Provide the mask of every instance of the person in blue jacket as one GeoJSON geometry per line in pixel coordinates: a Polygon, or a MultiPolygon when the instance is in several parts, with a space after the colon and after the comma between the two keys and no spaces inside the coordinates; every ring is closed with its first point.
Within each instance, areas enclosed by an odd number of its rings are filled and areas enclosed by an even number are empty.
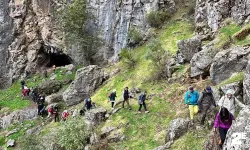
{"type": "Polygon", "coordinates": [[[194,89],[192,86],[190,86],[188,91],[185,94],[184,103],[189,106],[190,116],[191,120],[195,119],[194,118],[194,115],[198,113],[198,104],[199,96],[199,92],[195,90],[194,89]]]}

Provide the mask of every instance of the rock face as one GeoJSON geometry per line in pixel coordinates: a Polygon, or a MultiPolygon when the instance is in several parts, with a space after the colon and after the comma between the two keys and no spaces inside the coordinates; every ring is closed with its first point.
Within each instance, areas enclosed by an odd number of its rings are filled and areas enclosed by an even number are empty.
{"type": "Polygon", "coordinates": [[[249,105],[250,105],[250,61],[249,61],[247,66],[244,79],[243,84],[243,100],[244,104],[249,105]]]}
{"type": "Polygon", "coordinates": [[[165,9],[171,12],[175,12],[175,2],[172,0],[161,0],[151,1],[147,0],[142,1],[134,0],[119,1],[115,0],[102,0],[104,1],[96,0],[90,0],[89,3],[89,7],[93,8],[92,12],[96,18],[96,22],[95,23],[101,31],[101,35],[106,42],[105,46],[108,50],[106,51],[106,55],[110,56],[117,55],[123,47],[124,48],[127,44],[127,39],[129,28],[136,27],[142,34],[146,32],[149,27],[146,21],[146,14],[152,11],[160,9],[165,9]]]}
{"type": "Polygon", "coordinates": [[[13,36],[12,27],[12,21],[10,17],[9,16],[9,11],[8,4],[9,0],[1,0],[0,5],[0,89],[6,88],[10,86],[12,82],[12,80],[10,72],[9,63],[8,63],[10,56],[9,57],[8,46],[11,44],[12,40],[12,34],[13,36]]]}
{"type": "Polygon", "coordinates": [[[63,99],[63,98],[61,93],[57,93],[50,95],[45,98],[45,101],[49,104],[56,103],[64,100],[63,99]]]}
{"type": "Polygon", "coordinates": [[[226,140],[224,144],[224,148],[229,149],[243,150],[244,149],[250,149],[250,113],[250,109],[248,108],[244,108],[240,113],[236,120],[236,122],[232,125],[227,134],[227,136],[226,140]]]}
{"type": "Polygon", "coordinates": [[[221,23],[224,19],[228,17],[232,17],[237,23],[240,23],[249,22],[250,8],[250,1],[248,0],[234,0],[236,1],[228,0],[218,0],[214,1],[208,0],[196,0],[196,11],[195,15],[196,31],[200,34],[205,34],[211,31],[217,31],[221,25],[221,23]]]}
{"type": "Polygon", "coordinates": [[[190,120],[181,118],[179,118],[171,121],[168,130],[167,128],[167,132],[165,140],[166,143],[173,141],[185,134],[188,130],[188,128],[190,120]]]}
{"type": "Polygon", "coordinates": [[[48,95],[58,92],[62,87],[62,83],[58,81],[54,80],[48,80],[50,81],[45,81],[37,88],[39,93],[43,93],[47,95],[48,95]]]}
{"type": "Polygon", "coordinates": [[[201,49],[201,41],[199,37],[196,36],[189,39],[185,40],[183,40],[178,42],[178,53],[180,53],[179,56],[180,54],[183,58],[185,63],[186,62],[190,62],[190,61],[195,53],[199,52],[201,49]]]}
{"type": "Polygon", "coordinates": [[[75,80],[63,94],[63,99],[66,103],[68,105],[74,105],[79,103],[83,100],[88,97],[103,83],[104,73],[104,72],[100,67],[92,65],[93,66],[90,66],[77,70],[75,78],[75,80]]]}
{"type": "Polygon", "coordinates": [[[210,65],[211,65],[215,56],[219,50],[214,47],[214,45],[215,41],[212,41],[212,42],[204,46],[201,51],[195,54],[194,55],[191,60],[190,62],[191,70],[191,77],[194,77],[199,75],[203,75],[208,72],[209,72],[210,65]]]}
{"type": "Polygon", "coordinates": [[[210,75],[214,83],[218,84],[219,83],[226,79],[227,79],[232,76],[233,73],[241,72],[241,71],[245,70],[248,62],[248,57],[250,52],[250,48],[248,47],[234,47],[231,49],[222,51],[217,54],[216,55],[211,66],[210,71],[210,75]]]}
{"type": "Polygon", "coordinates": [[[27,120],[33,119],[37,117],[37,109],[35,108],[33,109],[19,110],[12,113],[8,115],[1,118],[0,119],[0,128],[6,129],[10,124],[17,122],[21,122],[27,120]]]}
{"type": "Polygon", "coordinates": [[[98,125],[100,123],[103,121],[105,121],[105,116],[107,112],[107,110],[103,108],[95,108],[97,109],[92,109],[85,114],[86,123],[90,126],[89,127],[98,125]]]}

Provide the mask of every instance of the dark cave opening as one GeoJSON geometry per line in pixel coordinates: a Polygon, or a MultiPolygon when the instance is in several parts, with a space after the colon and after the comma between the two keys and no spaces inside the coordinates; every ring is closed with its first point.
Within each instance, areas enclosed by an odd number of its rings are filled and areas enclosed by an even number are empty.
{"type": "Polygon", "coordinates": [[[72,63],[72,62],[71,58],[67,55],[63,53],[47,53],[49,60],[48,65],[47,63],[46,67],[52,67],[54,65],[58,67],[68,65],[72,63]]]}
{"type": "Polygon", "coordinates": [[[56,47],[45,45],[43,45],[40,50],[40,57],[38,57],[38,65],[45,67],[49,67],[47,68],[53,67],[54,64],[57,67],[68,65],[73,63],[73,60],[66,54],[62,52],[62,50],[56,47]]]}

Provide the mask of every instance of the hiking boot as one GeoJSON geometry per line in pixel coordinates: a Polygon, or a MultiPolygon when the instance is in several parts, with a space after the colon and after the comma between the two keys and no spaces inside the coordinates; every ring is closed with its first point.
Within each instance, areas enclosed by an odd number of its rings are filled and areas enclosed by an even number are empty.
{"type": "Polygon", "coordinates": [[[129,108],[129,110],[132,110],[132,108],[129,108]]]}
{"type": "Polygon", "coordinates": [[[145,111],[145,113],[149,113],[149,111],[145,111]]]}
{"type": "Polygon", "coordinates": [[[142,112],[140,111],[136,112],[139,114],[142,112]]]}

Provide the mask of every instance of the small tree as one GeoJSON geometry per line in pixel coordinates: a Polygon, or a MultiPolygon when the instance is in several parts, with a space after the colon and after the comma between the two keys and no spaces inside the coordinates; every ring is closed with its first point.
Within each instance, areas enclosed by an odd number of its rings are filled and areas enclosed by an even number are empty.
{"type": "Polygon", "coordinates": [[[135,68],[137,62],[135,56],[132,52],[132,51],[125,48],[124,47],[121,51],[120,56],[122,61],[127,64],[130,68],[133,67],[131,68],[135,68]]]}
{"type": "Polygon", "coordinates": [[[127,39],[128,37],[128,42],[129,46],[133,46],[140,43],[143,39],[142,35],[141,34],[136,28],[132,27],[129,29],[128,35],[127,39]]]}
{"type": "Polygon", "coordinates": [[[92,56],[96,54],[99,46],[100,46],[101,41],[98,37],[93,25],[90,20],[93,20],[94,18],[91,14],[87,7],[87,0],[73,0],[70,4],[66,4],[64,5],[62,10],[60,10],[57,14],[57,20],[58,24],[62,31],[63,31],[66,44],[70,47],[77,47],[82,50],[83,55],[84,54],[86,60],[90,61],[92,56]]]}
{"type": "Polygon", "coordinates": [[[87,140],[90,134],[86,127],[86,125],[83,119],[81,118],[72,118],[74,119],[67,120],[59,130],[58,133],[58,142],[60,146],[64,147],[69,150],[79,150],[84,148],[87,144],[87,140]]]}
{"type": "Polygon", "coordinates": [[[154,68],[155,75],[156,79],[163,79],[168,77],[169,75],[169,69],[168,69],[171,57],[171,53],[168,51],[164,50],[163,46],[162,48],[162,43],[157,39],[153,39],[147,46],[148,51],[147,49],[146,59],[147,59],[151,60],[153,68],[154,68]]]}
{"type": "Polygon", "coordinates": [[[146,19],[150,26],[153,27],[158,28],[164,23],[171,17],[170,13],[167,11],[159,10],[161,11],[152,11],[147,14],[146,19]]]}

